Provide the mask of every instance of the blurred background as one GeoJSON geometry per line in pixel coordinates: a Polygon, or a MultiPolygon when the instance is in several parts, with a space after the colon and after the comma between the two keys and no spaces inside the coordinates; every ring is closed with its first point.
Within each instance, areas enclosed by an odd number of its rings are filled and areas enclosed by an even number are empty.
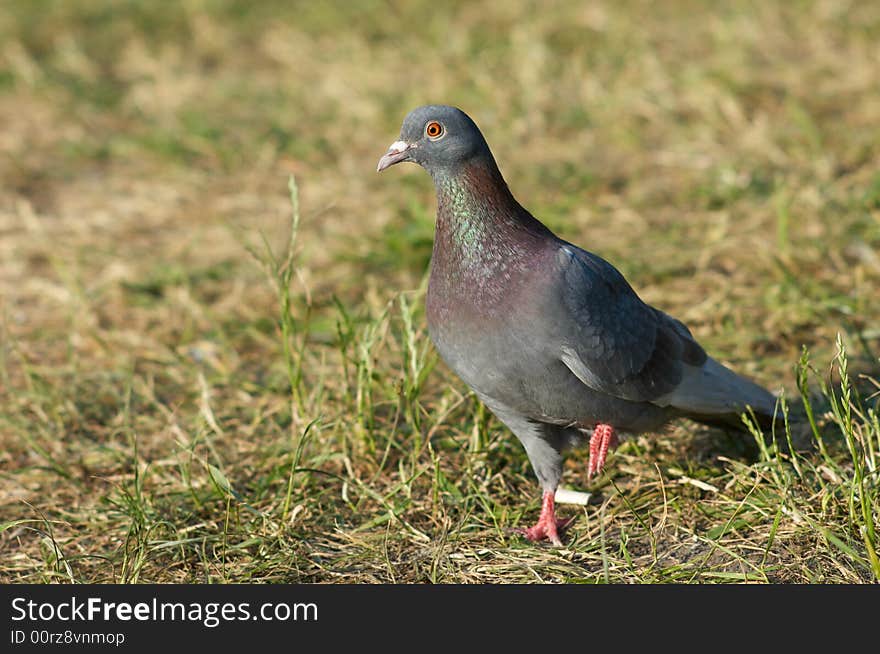
{"type": "MultiPolygon", "coordinates": [[[[805,346],[819,377],[828,378],[841,333],[852,370],[875,374],[880,341],[880,4],[871,1],[719,2],[371,2],[12,0],[0,7],[0,577],[7,581],[409,581],[662,580],[857,581],[880,573],[847,507],[775,523],[791,485],[768,482],[766,503],[747,511],[735,491],[750,478],[748,448],[721,433],[687,424],[625,445],[610,465],[618,479],[599,494],[604,513],[579,524],[569,558],[520,544],[503,530],[537,511],[537,488],[520,447],[436,359],[423,329],[422,299],[433,234],[434,198],[429,177],[413,165],[374,171],[409,109],[428,102],[459,105],[479,124],[517,198],[560,235],[611,260],[646,300],[684,320],[712,353],[771,388],[797,398],[796,365],[805,346]],[[681,482],[671,532],[638,531],[666,510],[664,480],[696,478],[731,492],[705,510],[706,490],[681,482]],[[599,525],[618,553],[599,573],[599,525]],[[298,188],[298,233],[291,237],[291,175],[298,188]],[[843,550],[814,525],[831,530],[843,550]]],[[[850,478],[831,469],[826,476],[796,476],[806,495],[850,478]]],[[[585,455],[568,462],[566,482],[584,485],[585,455]]]]}

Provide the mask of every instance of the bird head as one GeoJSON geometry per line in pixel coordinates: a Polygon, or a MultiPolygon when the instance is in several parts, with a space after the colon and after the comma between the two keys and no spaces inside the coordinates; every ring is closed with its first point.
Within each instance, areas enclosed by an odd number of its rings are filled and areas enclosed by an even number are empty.
{"type": "Polygon", "coordinates": [[[392,144],[378,162],[377,173],[393,165],[405,161],[417,163],[432,173],[442,170],[453,170],[475,158],[488,156],[491,160],[491,153],[479,129],[470,117],[458,108],[442,105],[428,105],[414,109],[404,119],[399,139],[392,144]]]}

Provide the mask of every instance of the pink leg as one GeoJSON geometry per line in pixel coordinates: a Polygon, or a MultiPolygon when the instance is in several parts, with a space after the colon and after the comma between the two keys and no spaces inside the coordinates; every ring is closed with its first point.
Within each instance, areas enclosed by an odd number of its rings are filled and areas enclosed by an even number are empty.
{"type": "Polygon", "coordinates": [[[603,470],[609,448],[617,445],[618,440],[611,425],[601,423],[596,425],[590,440],[590,454],[588,472],[588,479],[591,479],[594,474],[599,474],[603,470]]]}
{"type": "Polygon", "coordinates": [[[542,504],[542,509],[537,524],[531,528],[519,529],[517,531],[525,535],[528,540],[535,542],[545,539],[549,540],[554,546],[561,547],[562,543],[558,534],[558,530],[562,529],[568,525],[571,520],[557,520],[555,513],[554,493],[550,491],[545,491],[543,495],[542,504]]]}

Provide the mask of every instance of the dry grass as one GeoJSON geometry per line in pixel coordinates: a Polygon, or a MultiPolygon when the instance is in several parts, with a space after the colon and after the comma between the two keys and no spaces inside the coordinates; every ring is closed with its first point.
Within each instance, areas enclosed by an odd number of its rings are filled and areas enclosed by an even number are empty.
{"type": "MultiPolygon", "coordinates": [[[[183,2],[35,1],[11,3],[0,18],[0,581],[101,582],[304,581],[341,582],[856,582],[880,579],[875,528],[879,513],[877,371],[880,348],[880,5],[874,2],[691,2],[503,3],[310,3],[219,1],[183,2]],[[618,264],[645,298],[686,321],[710,351],[798,403],[797,364],[805,345],[816,370],[808,375],[820,449],[798,456],[687,423],[631,440],[616,452],[560,551],[524,543],[509,530],[537,515],[539,491],[520,446],[436,359],[425,334],[422,303],[435,203],[429,179],[416,168],[372,172],[407,110],[426,101],[459,104],[478,120],[518,198],[559,233],[618,264]],[[290,175],[299,182],[300,225],[290,240],[290,175]],[[852,389],[821,392],[847,360],[852,389]],[[850,355],[838,357],[838,332],[850,355]]],[[[586,453],[569,455],[563,483],[583,488],[586,453]]]]}

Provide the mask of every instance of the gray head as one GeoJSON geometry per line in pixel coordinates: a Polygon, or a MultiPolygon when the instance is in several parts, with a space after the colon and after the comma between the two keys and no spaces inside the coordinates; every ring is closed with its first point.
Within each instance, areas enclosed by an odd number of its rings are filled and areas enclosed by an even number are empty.
{"type": "Polygon", "coordinates": [[[379,160],[377,172],[403,161],[418,163],[432,174],[442,171],[455,171],[459,166],[480,158],[494,161],[490,151],[479,129],[470,117],[458,108],[444,105],[426,105],[413,110],[404,118],[399,140],[392,144],[386,154],[379,160]]]}

